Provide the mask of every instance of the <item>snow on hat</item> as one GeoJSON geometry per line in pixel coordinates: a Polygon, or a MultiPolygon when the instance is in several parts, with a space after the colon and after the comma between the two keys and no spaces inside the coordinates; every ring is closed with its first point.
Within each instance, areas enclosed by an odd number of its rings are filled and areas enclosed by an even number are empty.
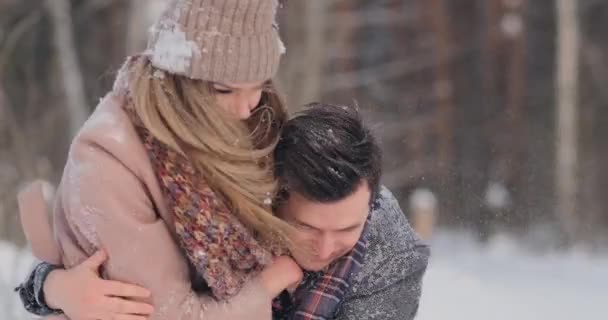
{"type": "Polygon", "coordinates": [[[151,29],[146,53],[155,67],[168,72],[206,81],[239,83],[263,81],[272,78],[277,72],[281,55],[285,52],[285,48],[279,36],[275,20],[276,11],[278,4],[277,0],[172,0],[159,20],[151,29]]]}

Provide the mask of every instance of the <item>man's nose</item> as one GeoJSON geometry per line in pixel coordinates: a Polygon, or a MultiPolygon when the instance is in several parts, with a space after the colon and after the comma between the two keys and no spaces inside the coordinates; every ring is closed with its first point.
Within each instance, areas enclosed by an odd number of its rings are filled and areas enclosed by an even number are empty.
{"type": "Polygon", "coordinates": [[[316,251],[318,259],[322,260],[326,260],[330,259],[334,250],[333,240],[329,237],[327,236],[323,236],[319,241],[317,244],[317,249],[316,251]]]}

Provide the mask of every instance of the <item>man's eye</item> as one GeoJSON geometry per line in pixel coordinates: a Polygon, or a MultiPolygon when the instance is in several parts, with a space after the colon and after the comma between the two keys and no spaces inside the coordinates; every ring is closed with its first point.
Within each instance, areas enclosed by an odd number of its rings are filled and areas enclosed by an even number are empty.
{"type": "Polygon", "coordinates": [[[309,226],[301,224],[297,224],[297,226],[299,229],[306,230],[311,230],[313,229],[309,226]]]}

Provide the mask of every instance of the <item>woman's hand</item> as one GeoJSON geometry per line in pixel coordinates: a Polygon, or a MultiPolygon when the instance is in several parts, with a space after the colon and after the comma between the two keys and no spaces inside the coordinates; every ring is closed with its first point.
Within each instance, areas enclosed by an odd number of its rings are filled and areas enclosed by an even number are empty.
{"type": "Polygon", "coordinates": [[[135,285],[103,279],[99,277],[99,268],[108,258],[104,251],[98,251],[82,263],[70,269],[64,270],[53,270],[46,279],[43,289],[47,305],[52,308],[61,309],[70,319],[77,320],[145,320],[153,313],[153,307],[145,303],[133,301],[134,298],[146,298],[150,296],[150,292],[146,289],[135,285]]]}
{"type": "Polygon", "coordinates": [[[291,258],[287,256],[279,256],[272,262],[274,263],[264,269],[259,276],[264,287],[271,293],[272,297],[276,297],[284,290],[296,287],[301,281],[303,277],[303,272],[299,265],[291,258]]]}

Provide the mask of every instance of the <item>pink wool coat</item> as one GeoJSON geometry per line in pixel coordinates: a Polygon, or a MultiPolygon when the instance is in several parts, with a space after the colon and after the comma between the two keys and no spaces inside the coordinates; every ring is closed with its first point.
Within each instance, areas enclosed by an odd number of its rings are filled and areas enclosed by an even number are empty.
{"type": "Polygon", "coordinates": [[[78,264],[102,247],[110,255],[103,272],[105,278],[141,285],[153,292],[150,300],[155,308],[152,320],[237,319],[271,319],[271,295],[256,279],[248,283],[241,293],[225,304],[216,302],[210,297],[198,295],[192,291],[187,262],[176,241],[172,216],[167,207],[148,156],[128,116],[122,108],[126,93],[115,89],[104,98],[73,141],[61,182],[58,187],[49,225],[40,184],[33,184],[20,195],[19,199],[24,230],[37,257],[50,263],[61,263],[68,268],[78,264]]]}

